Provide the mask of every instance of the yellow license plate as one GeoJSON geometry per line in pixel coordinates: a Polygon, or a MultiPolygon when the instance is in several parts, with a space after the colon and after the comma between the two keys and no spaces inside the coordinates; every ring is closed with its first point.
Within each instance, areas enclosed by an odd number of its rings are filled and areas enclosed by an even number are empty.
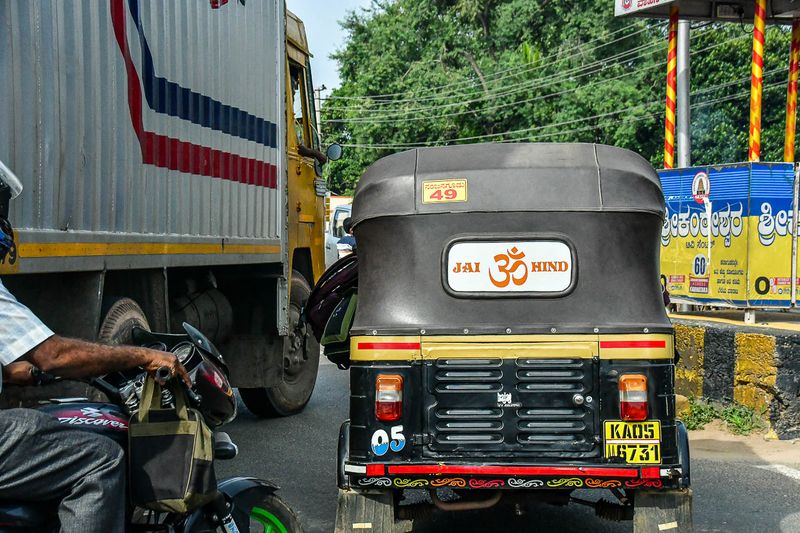
{"type": "Polygon", "coordinates": [[[604,428],[605,458],[621,458],[627,464],[661,464],[661,453],[660,449],[661,437],[660,421],[629,422],[617,421],[605,421],[604,428]]]}

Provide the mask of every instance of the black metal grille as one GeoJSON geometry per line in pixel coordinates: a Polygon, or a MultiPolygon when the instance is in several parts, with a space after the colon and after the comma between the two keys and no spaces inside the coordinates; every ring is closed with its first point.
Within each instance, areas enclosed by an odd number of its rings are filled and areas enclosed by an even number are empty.
{"type": "Polygon", "coordinates": [[[600,449],[595,439],[596,418],[595,401],[576,406],[574,396],[592,397],[594,384],[594,362],[590,359],[521,359],[437,359],[426,366],[429,395],[426,402],[428,428],[431,438],[428,450],[436,455],[479,451],[501,456],[509,454],[568,457],[596,457],[600,449]]]}

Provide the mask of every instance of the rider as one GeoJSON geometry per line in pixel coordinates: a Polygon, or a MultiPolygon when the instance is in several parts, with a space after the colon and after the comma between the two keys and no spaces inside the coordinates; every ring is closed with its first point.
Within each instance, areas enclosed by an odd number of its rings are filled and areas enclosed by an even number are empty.
{"type": "MultiPolygon", "coordinates": [[[[0,500],[61,501],[58,512],[62,532],[99,533],[124,531],[125,503],[125,465],[122,449],[110,439],[97,434],[74,429],[39,411],[28,409],[0,410],[0,500]]],[[[67,378],[87,378],[140,366],[152,375],[162,366],[191,384],[186,371],[173,354],[139,347],[110,346],[57,336],[25,306],[16,300],[0,281],[0,395],[3,382],[21,385],[33,384],[38,370],[67,378]]],[[[10,251],[15,254],[13,229],[8,221],[9,202],[22,191],[22,184],[0,161],[0,263],[10,251]]]]}

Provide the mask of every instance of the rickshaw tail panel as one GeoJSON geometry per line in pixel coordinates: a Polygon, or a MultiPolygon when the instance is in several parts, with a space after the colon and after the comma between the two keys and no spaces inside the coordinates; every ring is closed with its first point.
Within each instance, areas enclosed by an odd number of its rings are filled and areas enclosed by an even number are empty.
{"type": "Polygon", "coordinates": [[[438,336],[354,336],[351,341],[351,361],[402,361],[448,359],[490,358],[501,359],[558,359],[562,358],[640,360],[672,359],[674,355],[673,336],[665,334],[616,335],[514,335],[438,336]]]}

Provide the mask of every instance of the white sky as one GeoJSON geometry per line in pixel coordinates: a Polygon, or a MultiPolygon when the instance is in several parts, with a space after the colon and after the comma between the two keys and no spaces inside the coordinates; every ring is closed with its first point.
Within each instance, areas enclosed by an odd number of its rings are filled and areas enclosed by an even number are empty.
{"type": "Polygon", "coordinates": [[[347,12],[363,7],[368,7],[372,0],[286,0],[287,8],[298,16],[304,22],[311,52],[314,56],[311,60],[313,79],[315,87],[324,85],[329,89],[322,94],[327,95],[331,90],[339,85],[339,80],[336,62],[328,57],[343,45],[344,33],[338,23],[344,17],[347,12]]]}

